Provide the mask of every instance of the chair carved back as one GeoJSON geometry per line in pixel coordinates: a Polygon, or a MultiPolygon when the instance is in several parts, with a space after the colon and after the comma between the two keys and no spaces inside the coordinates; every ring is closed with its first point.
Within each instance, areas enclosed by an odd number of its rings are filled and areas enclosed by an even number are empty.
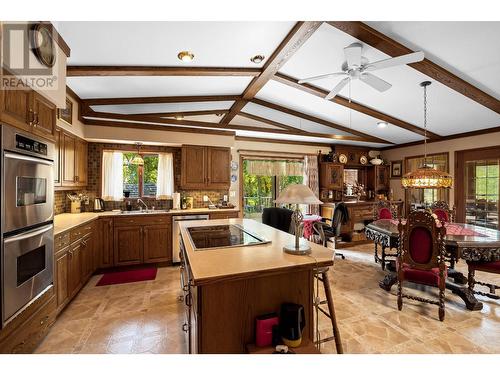
{"type": "Polygon", "coordinates": [[[448,204],[444,201],[436,201],[431,204],[430,208],[433,213],[437,215],[439,220],[441,221],[448,222],[454,222],[455,216],[455,208],[451,209],[450,208],[448,204]]]}
{"type": "Polygon", "coordinates": [[[444,237],[446,233],[446,229],[443,222],[437,221],[430,212],[426,211],[416,210],[410,212],[404,225],[399,218],[398,231],[399,229],[399,238],[398,261],[399,265],[406,264],[414,269],[427,270],[438,267],[443,270],[445,269],[445,250],[444,237]]]}
{"type": "Polygon", "coordinates": [[[397,213],[397,209],[396,205],[392,204],[391,203],[390,201],[380,200],[372,207],[374,207],[373,212],[373,218],[374,220],[385,219],[395,219],[398,217],[397,213]]]}

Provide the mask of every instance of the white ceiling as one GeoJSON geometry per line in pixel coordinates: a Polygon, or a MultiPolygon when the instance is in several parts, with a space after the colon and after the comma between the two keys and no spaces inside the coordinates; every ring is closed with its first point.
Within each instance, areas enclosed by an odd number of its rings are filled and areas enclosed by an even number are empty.
{"type": "Polygon", "coordinates": [[[130,97],[165,96],[217,95],[240,95],[253,77],[243,76],[226,76],[220,77],[206,76],[94,76],[92,77],[68,77],[67,82],[68,86],[78,94],[82,99],[95,98],[130,97]]]}
{"type": "Polygon", "coordinates": [[[103,105],[95,105],[91,106],[91,109],[97,112],[105,112],[121,114],[161,113],[164,112],[178,112],[202,110],[222,110],[229,109],[235,101],[208,101],[206,102],[194,102],[172,103],[160,103],[138,104],[103,105]]]}
{"type": "MultiPolygon", "coordinates": [[[[358,80],[353,81],[351,87],[351,97],[355,101],[388,114],[417,126],[423,127],[423,92],[419,83],[430,78],[408,66],[400,66],[377,71],[372,73],[394,85],[391,89],[382,93],[377,91],[358,80]]],[[[438,82],[434,82],[428,89],[429,118],[428,129],[440,135],[448,135],[498,126],[500,122],[500,115],[445,86],[438,82]]],[[[359,40],[325,23],[310,38],[300,49],[279,71],[299,79],[322,74],[341,71],[340,67],[345,60],[343,48],[359,40]]],[[[388,58],[389,56],[365,44],[363,48],[363,55],[371,62],[388,58]]],[[[329,91],[342,78],[331,78],[312,82],[316,86],[329,91]]],[[[349,84],[339,93],[345,97],[349,97],[349,84]]],[[[395,134],[390,137],[398,143],[406,141],[395,134]]],[[[330,112],[325,108],[324,113],[330,112]]],[[[258,95],[264,95],[262,91],[258,95]]],[[[354,127],[362,124],[357,125],[353,122],[354,127]]]]}
{"type": "MultiPolygon", "coordinates": [[[[250,62],[250,57],[261,53],[268,58],[293,27],[294,22],[58,22],[57,28],[71,48],[70,65],[198,66],[211,67],[261,67],[265,62],[257,65],[250,62]],[[177,52],[190,49],[195,55],[193,63],[183,63],[177,59],[177,52]]],[[[500,97],[500,49],[496,40],[500,34],[500,22],[370,22],[368,24],[414,50],[422,49],[428,58],[494,96],[500,97]]],[[[82,99],[97,98],[213,95],[241,95],[252,79],[248,77],[141,76],[137,77],[68,77],[68,84],[82,99]]],[[[422,140],[422,136],[390,124],[385,130],[377,128],[378,119],[355,111],[289,86],[270,80],[255,97],[399,144],[422,140]]],[[[420,127],[423,127],[423,93],[419,83],[430,78],[408,66],[402,66],[373,72],[394,86],[382,94],[357,80],[350,87],[352,100],[420,127]]],[[[439,83],[434,81],[428,92],[429,112],[429,130],[443,136],[500,126],[500,115],[439,83]]],[[[323,24],[280,69],[280,73],[299,78],[339,71],[344,60],[343,48],[359,40],[327,24],[323,24]]],[[[234,101],[204,102],[92,106],[95,111],[112,112],[123,114],[205,110],[210,109],[229,109],[234,101]]],[[[317,133],[350,135],[336,129],[249,102],[243,111],[300,129],[317,133]]],[[[245,132],[247,136],[314,141],[314,137],[293,136],[284,134],[245,132]]],[[[237,115],[230,123],[264,128],[274,128],[267,124],[237,115]]],[[[363,54],[371,62],[389,57],[375,48],[364,45],[363,54]]],[[[313,82],[318,87],[329,91],[339,79],[328,79],[313,82]]],[[[195,116],[196,120],[218,123],[221,118],[213,115],[195,116]]],[[[340,91],[342,96],[349,96],[349,86],[340,91]]],[[[333,142],[326,138],[320,138],[321,142],[333,142]]]]}
{"type": "Polygon", "coordinates": [[[250,61],[251,57],[259,54],[269,57],[295,24],[295,22],[59,22],[57,26],[59,32],[71,48],[71,54],[68,65],[121,65],[168,66],[260,67],[266,62],[255,64],[250,61]],[[177,54],[185,49],[194,53],[195,59],[186,65],[177,58],[177,54]]]}
{"type": "Polygon", "coordinates": [[[366,22],[370,26],[413,50],[423,50],[427,58],[496,98],[500,100],[500,48],[499,44],[500,30],[500,22],[393,22],[366,22]]]}

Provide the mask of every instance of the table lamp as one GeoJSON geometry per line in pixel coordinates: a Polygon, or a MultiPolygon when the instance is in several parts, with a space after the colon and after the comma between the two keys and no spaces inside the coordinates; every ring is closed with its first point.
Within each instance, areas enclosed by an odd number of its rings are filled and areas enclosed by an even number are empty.
{"type": "Polygon", "coordinates": [[[311,248],[305,240],[301,243],[300,238],[301,231],[300,228],[303,219],[303,215],[299,208],[299,204],[315,205],[324,203],[319,200],[308,186],[301,184],[292,184],[285,188],[274,202],[278,204],[295,204],[296,207],[292,215],[292,220],[295,230],[295,243],[284,247],[283,249],[287,254],[302,255],[308,254],[311,252],[311,248]]]}

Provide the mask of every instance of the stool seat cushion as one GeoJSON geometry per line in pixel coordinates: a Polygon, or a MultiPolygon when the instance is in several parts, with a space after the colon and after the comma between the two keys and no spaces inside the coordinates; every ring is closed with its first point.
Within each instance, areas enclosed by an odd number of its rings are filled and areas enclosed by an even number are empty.
{"type": "Polygon", "coordinates": [[[500,261],[497,261],[493,262],[467,262],[469,267],[469,269],[486,272],[499,274],[500,272],[500,261]]]}

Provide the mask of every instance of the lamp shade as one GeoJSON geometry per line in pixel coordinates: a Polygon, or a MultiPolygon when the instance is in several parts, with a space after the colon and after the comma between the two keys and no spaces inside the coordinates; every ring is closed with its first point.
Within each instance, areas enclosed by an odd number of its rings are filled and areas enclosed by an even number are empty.
{"type": "Polygon", "coordinates": [[[308,186],[301,184],[292,184],[287,187],[281,192],[279,196],[274,202],[280,204],[304,204],[311,205],[322,204],[323,202],[318,199],[313,192],[308,186]]]}

